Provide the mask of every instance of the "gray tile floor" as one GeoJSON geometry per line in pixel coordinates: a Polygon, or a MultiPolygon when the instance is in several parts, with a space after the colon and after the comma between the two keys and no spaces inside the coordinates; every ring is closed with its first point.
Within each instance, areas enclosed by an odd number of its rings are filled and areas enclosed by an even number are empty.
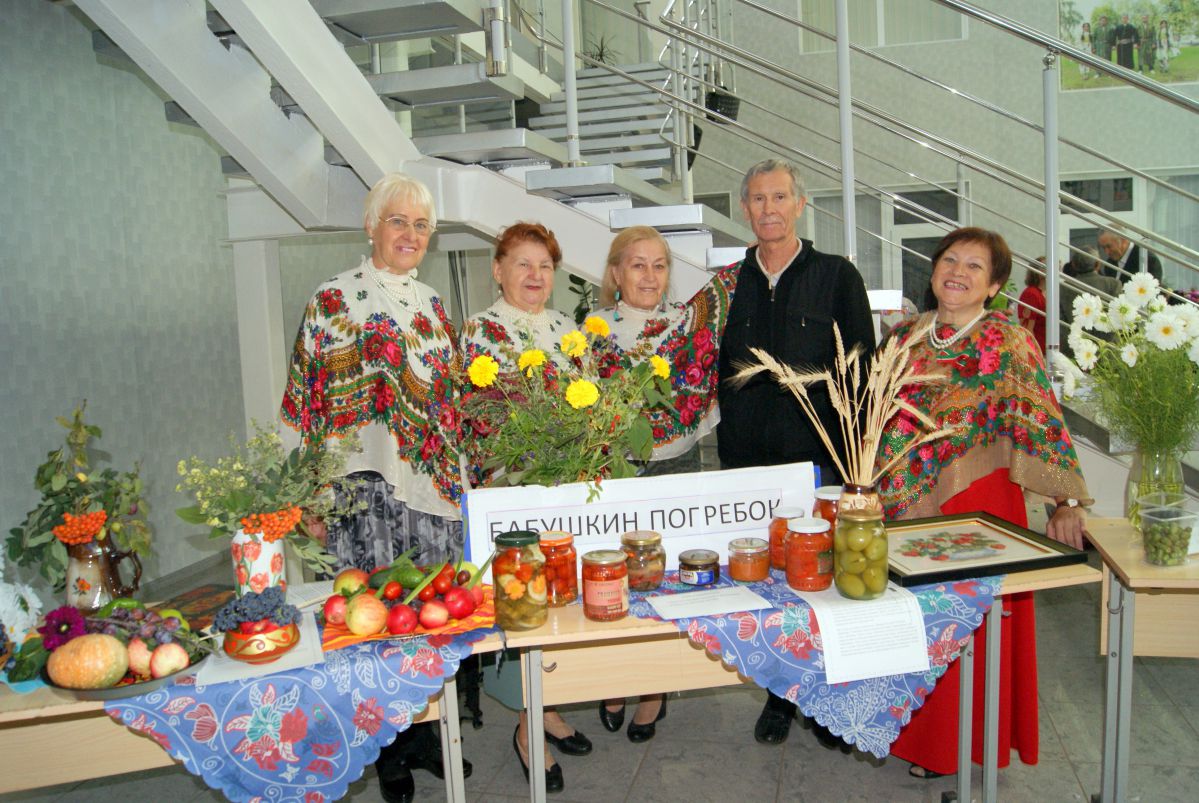
{"type": "MultiPolygon", "coordinates": [[[[593,704],[563,707],[565,718],[591,738],[597,747],[588,758],[561,757],[567,788],[555,801],[805,801],[936,801],[955,785],[953,777],[924,781],[908,777],[906,762],[826,751],[808,732],[797,726],[784,746],[767,748],[752,741],[751,729],[764,699],[764,692],[744,687],[675,695],[653,741],[633,746],[622,733],[610,734],[600,726],[593,704]]],[[[1097,655],[1099,619],[1098,585],[1038,594],[1041,718],[1041,758],[1035,767],[1015,762],[999,776],[1000,798],[1012,801],[1085,801],[1098,789],[1102,726],[1104,661],[1097,655]]],[[[1181,659],[1135,659],[1130,792],[1134,801],[1194,801],[1199,792],[1199,663],[1181,659]]],[[[527,800],[527,789],[510,747],[515,714],[484,696],[484,728],[475,732],[465,725],[465,752],[475,768],[466,785],[471,801],[527,800]]],[[[180,768],[109,778],[1,797],[6,801],[73,801],[127,803],[131,800],[186,802],[222,799],[199,780],[180,768]]],[[[373,770],[351,787],[347,800],[359,803],[381,800],[373,770]]],[[[445,787],[429,774],[417,772],[417,800],[443,800],[445,787]]]]}

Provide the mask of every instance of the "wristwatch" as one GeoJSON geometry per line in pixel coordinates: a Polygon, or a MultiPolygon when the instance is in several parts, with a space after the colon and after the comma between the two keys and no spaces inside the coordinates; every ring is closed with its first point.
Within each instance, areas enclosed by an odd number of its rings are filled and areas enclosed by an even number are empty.
{"type": "Polygon", "coordinates": [[[1078,499],[1072,498],[1068,498],[1055,504],[1059,508],[1064,507],[1077,508],[1080,504],[1078,499]]]}

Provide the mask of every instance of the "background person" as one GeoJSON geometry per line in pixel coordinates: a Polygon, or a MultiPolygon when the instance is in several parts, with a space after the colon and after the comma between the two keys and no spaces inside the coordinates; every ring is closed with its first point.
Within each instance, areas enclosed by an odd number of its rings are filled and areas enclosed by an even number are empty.
{"type": "MultiPolygon", "coordinates": [[[[1031,268],[1026,271],[1025,280],[1025,288],[1020,295],[1017,307],[1020,325],[1031,332],[1043,355],[1046,350],[1046,301],[1043,289],[1045,277],[1031,268]]],[[[1042,256],[1037,261],[1044,267],[1046,257],[1042,256]]]]}
{"type": "MultiPolygon", "coordinates": [[[[1105,254],[1107,261],[1122,269],[1118,271],[1108,266],[1103,269],[1103,275],[1119,279],[1122,283],[1127,281],[1130,275],[1141,271],[1140,246],[1133,243],[1127,238],[1112,231],[1105,231],[1099,235],[1098,242],[1100,248],[1105,254]]],[[[1148,272],[1161,282],[1162,278],[1162,266],[1157,256],[1149,251],[1146,261],[1148,272]]]]}
{"type": "MultiPolygon", "coordinates": [[[[1069,325],[1072,321],[1074,300],[1083,292],[1089,291],[1097,294],[1105,302],[1121,294],[1122,286],[1120,280],[1100,274],[1096,249],[1092,246],[1083,246],[1080,252],[1075,252],[1064,268],[1065,274],[1079,284],[1084,285],[1088,290],[1078,290],[1068,281],[1061,282],[1059,300],[1062,332],[1060,342],[1063,350],[1069,350],[1068,340],[1069,325]]],[[[1093,332],[1093,336],[1104,339],[1112,339],[1111,333],[1093,332]]]]}
{"type": "Polygon", "coordinates": [[[1100,58],[1106,61],[1110,62],[1112,58],[1112,53],[1114,44],[1113,35],[1113,30],[1106,15],[1102,15],[1094,29],[1093,34],[1094,52],[1100,58]]]}
{"type": "Polygon", "coordinates": [[[1129,22],[1129,16],[1126,14],[1121,16],[1121,22],[1113,28],[1112,37],[1116,52],[1116,61],[1120,66],[1130,70],[1135,70],[1134,57],[1134,51],[1138,44],[1139,36],[1137,28],[1129,22]]]}

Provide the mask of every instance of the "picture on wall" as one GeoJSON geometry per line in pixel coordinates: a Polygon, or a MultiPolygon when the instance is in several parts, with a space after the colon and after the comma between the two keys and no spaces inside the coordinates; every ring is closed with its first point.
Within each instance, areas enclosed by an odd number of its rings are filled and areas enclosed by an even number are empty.
{"type": "MultiPolygon", "coordinates": [[[[1097,57],[1161,83],[1199,82],[1199,2],[1189,0],[1059,0],[1059,36],[1065,41],[1097,57]]],[[[1067,58],[1060,60],[1062,90],[1107,88],[1124,85],[1120,80],[1067,58]]]]}

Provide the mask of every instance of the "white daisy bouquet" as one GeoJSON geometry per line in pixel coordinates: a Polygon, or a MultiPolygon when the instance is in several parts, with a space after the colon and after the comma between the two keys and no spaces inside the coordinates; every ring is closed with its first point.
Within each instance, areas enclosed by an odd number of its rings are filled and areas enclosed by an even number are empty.
{"type": "MultiPolygon", "coordinates": [[[[1153,275],[1139,272],[1125,286],[1122,294],[1106,304],[1094,294],[1082,294],[1075,299],[1069,341],[1079,368],[1093,379],[1094,399],[1101,415],[1115,434],[1149,452],[1171,452],[1188,447],[1199,433],[1199,306],[1189,302],[1168,303],[1153,275]]],[[[1064,396],[1071,396],[1071,375],[1067,370],[1064,396]]]]}

